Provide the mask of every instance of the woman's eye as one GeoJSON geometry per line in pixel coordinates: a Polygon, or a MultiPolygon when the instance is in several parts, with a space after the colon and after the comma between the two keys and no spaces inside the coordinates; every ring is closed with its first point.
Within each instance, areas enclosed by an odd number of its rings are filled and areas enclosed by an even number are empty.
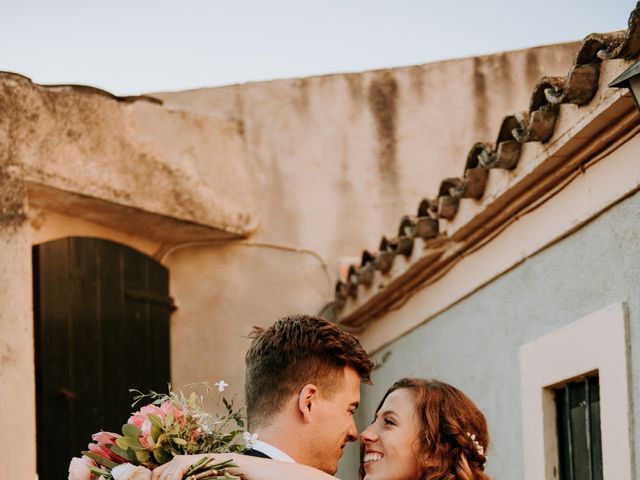
{"type": "Polygon", "coordinates": [[[394,421],[388,419],[384,419],[384,424],[387,425],[395,426],[395,422],[392,422],[394,421]]]}

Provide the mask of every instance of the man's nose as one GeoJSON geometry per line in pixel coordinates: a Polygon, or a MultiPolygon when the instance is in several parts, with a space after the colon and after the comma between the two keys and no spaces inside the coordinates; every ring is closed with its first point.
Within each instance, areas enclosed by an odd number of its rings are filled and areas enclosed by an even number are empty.
{"type": "Polygon", "coordinates": [[[347,436],[347,438],[349,442],[353,442],[357,440],[358,438],[358,432],[355,423],[356,422],[352,419],[350,427],[347,436]]]}

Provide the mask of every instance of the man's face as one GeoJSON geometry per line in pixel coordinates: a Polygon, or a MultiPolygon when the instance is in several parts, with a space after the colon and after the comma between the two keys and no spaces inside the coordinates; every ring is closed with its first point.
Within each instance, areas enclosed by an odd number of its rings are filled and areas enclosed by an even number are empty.
{"type": "Polygon", "coordinates": [[[319,398],[314,406],[317,410],[314,416],[314,427],[310,465],[333,475],[337,470],[338,462],[342,455],[344,446],[349,442],[357,440],[358,434],[354,420],[354,415],[360,400],[360,378],[356,371],[350,367],[346,367],[338,378],[338,384],[334,387],[332,392],[324,395],[320,392],[319,398]]]}

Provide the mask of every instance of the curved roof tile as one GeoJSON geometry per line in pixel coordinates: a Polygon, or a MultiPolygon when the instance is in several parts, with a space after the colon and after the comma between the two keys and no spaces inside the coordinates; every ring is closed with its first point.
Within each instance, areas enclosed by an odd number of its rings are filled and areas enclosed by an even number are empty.
{"type": "Polygon", "coordinates": [[[495,144],[481,141],[474,144],[467,155],[463,177],[445,179],[441,182],[437,199],[423,199],[419,204],[417,216],[406,215],[401,220],[397,237],[389,239],[383,235],[378,252],[363,251],[361,266],[350,266],[347,282],[338,281],[336,285],[334,305],[339,311],[345,304],[347,297],[356,298],[359,285],[370,286],[373,280],[373,272],[377,270],[384,275],[390,275],[396,255],[411,257],[413,253],[414,239],[419,238],[426,241],[427,250],[419,255],[430,257],[439,255],[439,246],[443,236],[439,231],[439,219],[450,220],[456,217],[461,197],[479,199],[483,196],[490,169],[512,169],[517,166],[523,143],[548,141],[553,134],[560,111],[559,104],[585,105],[590,102],[598,90],[600,67],[603,60],[614,59],[629,60],[640,56],[640,1],[630,15],[627,31],[589,34],[582,42],[574,63],[565,77],[543,77],[533,90],[528,112],[504,116],[495,144]],[[428,251],[429,241],[434,242],[432,253],[428,251]]]}

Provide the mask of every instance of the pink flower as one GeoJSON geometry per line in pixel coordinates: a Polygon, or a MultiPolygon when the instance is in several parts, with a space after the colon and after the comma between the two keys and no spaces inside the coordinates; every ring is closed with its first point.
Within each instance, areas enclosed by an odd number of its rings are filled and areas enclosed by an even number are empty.
{"type": "Polygon", "coordinates": [[[169,414],[172,414],[174,421],[178,421],[179,425],[182,427],[186,426],[186,422],[185,413],[171,401],[167,400],[159,407],[153,404],[147,405],[143,407],[129,418],[128,423],[134,425],[139,428],[141,432],[140,439],[140,443],[143,448],[148,448],[153,447],[155,443],[151,434],[152,424],[148,417],[150,413],[164,421],[169,414]]]}
{"type": "Polygon", "coordinates": [[[114,444],[116,439],[121,438],[121,435],[114,433],[101,431],[92,435],[92,439],[100,445],[105,446],[114,444]]]}
{"type": "Polygon", "coordinates": [[[69,467],[69,473],[68,480],[91,480],[91,472],[88,467],[91,466],[97,466],[95,462],[86,456],[82,456],[82,458],[72,458],[69,467]]]}
{"type": "Polygon", "coordinates": [[[154,442],[151,433],[151,429],[152,425],[148,417],[150,413],[164,420],[165,414],[157,405],[150,404],[143,407],[137,412],[136,412],[129,418],[128,423],[136,426],[141,430],[140,443],[143,448],[148,448],[154,445],[154,442]]]}
{"type": "Polygon", "coordinates": [[[143,407],[129,418],[128,423],[132,424],[141,429],[145,421],[148,421],[148,414],[152,414],[157,416],[163,419],[165,415],[161,409],[155,405],[150,404],[143,407]]]}
{"type": "Polygon", "coordinates": [[[154,441],[150,431],[146,432],[143,432],[139,438],[140,444],[143,448],[148,449],[154,446],[155,445],[155,441],[154,441]]]}
{"type": "Polygon", "coordinates": [[[191,440],[194,441],[198,440],[202,435],[203,432],[201,427],[196,428],[198,429],[193,430],[193,432],[191,432],[191,440]]]}
{"type": "Polygon", "coordinates": [[[89,450],[105,458],[113,461],[117,463],[124,463],[128,461],[111,451],[110,446],[114,444],[117,438],[121,438],[122,436],[114,433],[101,431],[93,435],[92,438],[96,443],[92,443],[88,445],[89,450]]]}
{"type": "Polygon", "coordinates": [[[164,413],[163,418],[167,416],[170,412],[173,414],[174,419],[179,419],[184,416],[184,412],[171,401],[167,400],[161,405],[160,410],[164,413]]]}

